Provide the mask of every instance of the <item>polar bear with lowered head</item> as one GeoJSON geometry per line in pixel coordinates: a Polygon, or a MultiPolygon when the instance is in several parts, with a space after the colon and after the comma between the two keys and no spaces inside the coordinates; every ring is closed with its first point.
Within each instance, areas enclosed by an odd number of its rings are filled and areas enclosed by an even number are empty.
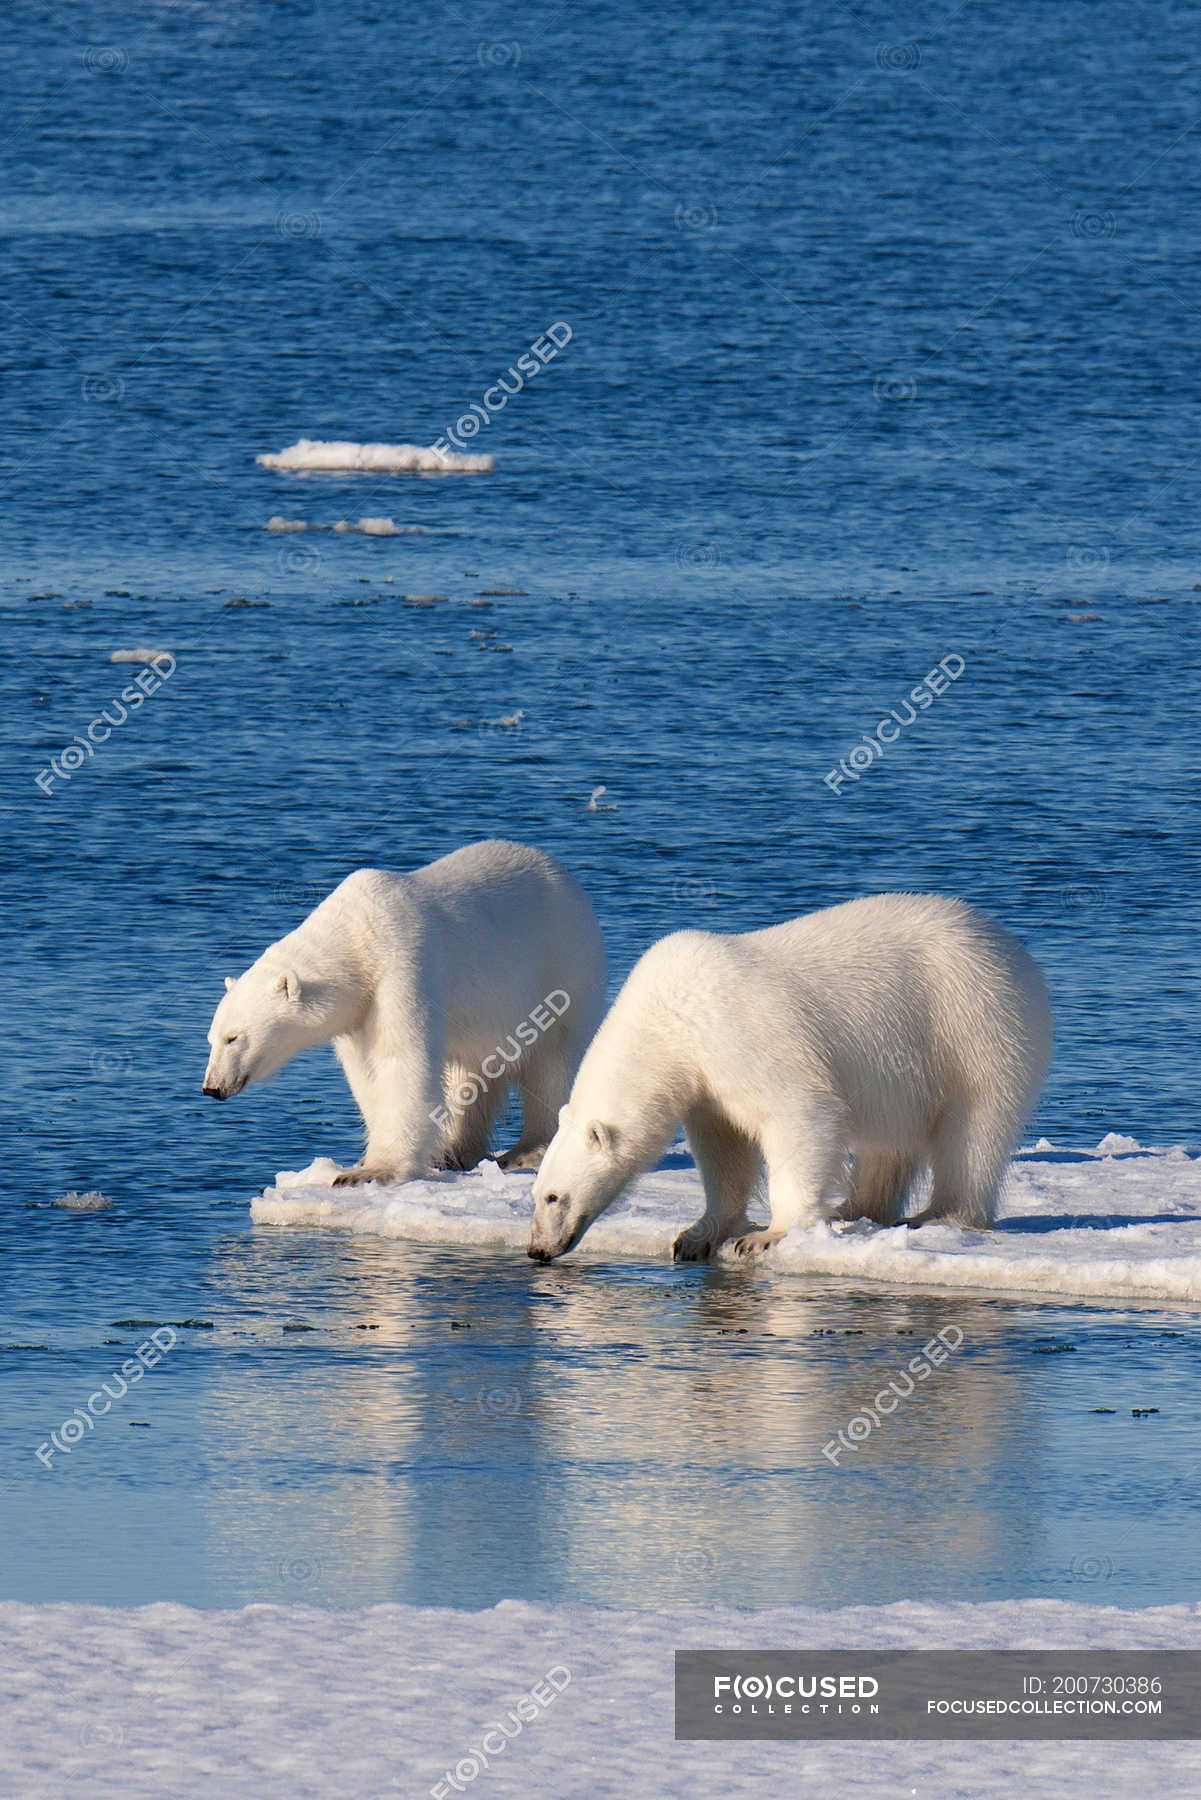
{"type": "Polygon", "coordinates": [[[1000,1182],[1049,1062],[1052,1027],[1044,980],[1034,960],[1007,932],[958,900],[916,893],[864,898],[741,936],[682,931],[655,943],[637,963],[586,1054],[536,1180],[529,1256],[545,1262],[568,1251],[634,1175],[654,1165],[682,1122],[705,1189],[705,1213],[674,1242],[677,1260],[704,1259],[731,1238],[740,1255],[763,1250],[793,1228],[838,1215],[896,1224],[916,1175],[928,1163],[933,1174],[930,1203],[913,1223],[943,1220],[981,1229],[992,1223],[1000,1182]],[[771,1228],[752,1229],[746,1203],[765,1172],[771,1228]]]}
{"type": "Polygon", "coordinates": [[[471,1168],[488,1154],[491,1128],[512,1084],[521,1092],[521,1139],[501,1160],[508,1167],[537,1168],[581,1058],[604,1010],[604,945],[590,902],[570,874],[546,854],[525,846],[492,839],[463,848],[407,875],[363,868],[350,875],[292,932],[274,944],[237,980],[229,979],[213,1020],[204,1092],[220,1100],[270,1076],[300,1050],[332,1041],[367,1129],[362,1161],[337,1175],[334,1185],[412,1180],[435,1167],[471,1168]]]}

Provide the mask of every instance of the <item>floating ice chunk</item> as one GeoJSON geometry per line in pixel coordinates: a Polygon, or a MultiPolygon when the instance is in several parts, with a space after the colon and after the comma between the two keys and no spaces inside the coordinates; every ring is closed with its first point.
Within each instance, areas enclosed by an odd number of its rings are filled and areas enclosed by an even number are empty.
{"type": "Polygon", "coordinates": [[[495,465],[491,455],[458,454],[414,445],[312,440],[303,438],[280,452],[259,454],[255,460],[262,468],[286,472],[365,472],[388,473],[416,472],[424,474],[489,472],[495,465]]]}
{"type": "Polygon", "coordinates": [[[113,651],[109,661],[114,664],[141,664],[152,665],[165,658],[170,660],[170,653],[160,649],[140,647],[134,649],[113,651]]]}
{"type": "MultiPolygon", "coordinates": [[[[1051,1298],[1067,1296],[1201,1303],[1201,1160],[1174,1151],[1125,1152],[1132,1140],[1112,1134],[1122,1155],[1058,1150],[1050,1161],[1024,1155],[1012,1164],[996,1230],[974,1231],[947,1224],[883,1228],[861,1221],[793,1230],[762,1257],[765,1271],[934,1289],[962,1288],[1051,1298]]],[[[336,1166],[323,1158],[303,1173],[284,1173],[251,1207],[251,1218],[259,1224],[326,1226],[349,1232],[436,1244],[467,1244],[521,1253],[527,1244],[532,1210],[531,1175],[486,1164],[466,1174],[445,1174],[391,1187],[331,1189],[336,1166]]],[[[587,1233],[571,1260],[599,1257],[637,1261],[670,1259],[673,1239],[703,1211],[703,1193],[695,1168],[671,1167],[640,1176],[587,1233]]]]}
{"type": "Polygon", "coordinates": [[[267,522],[265,527],[267,531],[284,533],[293,532],[302,532],[308,529],[307,521],[302,520],[290,520],[278,515],[273,515],[267,522]]]}
{"type": "Polygon", "coordinates": [[[112,1201],[100,1192],[93,1190],[82,1192],[71,1190],[57,1198],[53,1203],[57,1207],[70,1211],[83,1213],[100,1211],[108,1209],[113,1205],[112,1201]]]}

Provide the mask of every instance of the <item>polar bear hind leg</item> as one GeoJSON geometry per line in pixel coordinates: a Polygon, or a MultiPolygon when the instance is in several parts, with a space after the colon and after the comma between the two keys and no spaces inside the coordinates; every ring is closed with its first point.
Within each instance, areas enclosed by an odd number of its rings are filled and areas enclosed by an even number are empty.
{"type": "Polygon", "coordinates": [[[439,1167],[450,1171],[470,1171],[489,1156],[492,1127],[507,1095],[507,1087],[501,1082],[483,1092],[465,1107],[456,1109],[439,1160],[439,1167]]]}
{"type": "Polygon", "coordinates": [[[946,1109],[934,1133],[932,1148],[932,1190],[929,1206],[905,1223],[915,1226],[940,1220],[971,1229],[987,1229],[994,1220],[999,1192],[1007,1164],[1020,1132],[1022,1113],[1011,1108],[999,1109],[990,1099],[978,1098],[955,1102],[946,1109]]]}
{"type": "Polygon", "coordinates": [[[855,1165],[850,1192],[840,1214],[843,1219],[866,1219],[884,1227],[900,1222],[906,1200],[925,1158],[902,1151],[873,1149],[856,1150],[855,1165]]]}
{"type": "Polygon", "coordinates": [[[704,1187],[706,1205],[701,1217],[674,1240],[673,1257],[676,1261],[701,1261],[715,1253],[726,1240],[746,1231],[751,1223],[747,1216],[747,1203],[762,1173],[762,1161],[757,1145],[711,1107],[694,1107],[685,1120],[686,1135],[704,1187]]]}
{"type": "Polygon", "coordinates": [[[558,1127],[560,1110],[567,1102],[575,1072],[576,1059],[549,1035],[533,1047],[516,1070],[515,1079],[522,1105],[522,1129],[518,1142],[496,1159],[500,1167],[512,1170],[538,1170],[545,1152],[558,1127]]]}

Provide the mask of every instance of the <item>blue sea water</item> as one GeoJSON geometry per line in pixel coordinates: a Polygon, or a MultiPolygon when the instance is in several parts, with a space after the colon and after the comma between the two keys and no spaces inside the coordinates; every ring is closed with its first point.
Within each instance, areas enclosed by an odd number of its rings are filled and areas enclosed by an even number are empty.
{"type": "Polygon", "coordinates": [[[358,1121],[331,1058],[313,1055],[224,1110],[200,1100],[205,1031],[224,974],[238,971],[355,865],[413,866],[490,833],[531,840],[565,859],[595,898],[618,979],[652,938],[683,923],[742,930],[861,893],[905,887],[957,892],[1005,920],[1045,964],[1056,1004],[1059,1049],[1032,1131],[1081,1147],[1112,1131],[1196,1147],[1201,491],[1196,325],[1200,89],[1190,8],[1095,5],[906,8],[453,6],[413,18],[363,0],[100,3],[55,11],[17,0],[5,9],[0,424],[4,921],[5,1327],[4,1375],[5,1595],[224,1603],[282,1596],[487,1603],[503,1593],[629,1601],[1079,1593],[1084,1578],[1128,1603],[1196,1593],[1188,1320],[980,1302],[976,1397],[955,1389],[895,1463],[838,1491],[846,1563],[799,1554],[786,1506],[834,1506],[806,1424],[831,1372],[815,1330],[856,1331],[842,1377],[879,1367],[897,1334],[949,1318],[938,1303],[765,1281],[715,1271],[531,1270],[486,1257],[251,1230],[246,1202],[279,1169],[355,1149],[358,1121]],[[571,341],[467,442],[496,465],[480,476],[284,476],[254,462],[302,437],[430,444],[450,431],[557,321],[571,341]],[[31,1450],[138,1338],[120,1319],[204,1319],[142,1390],[144,1410],[47,1472],[31,1450]],[[176,670],[77,770],[62,755],[137,672],[112,653],[166,649],[176,670]],[[1150,1378],[1177,1402],[1170,1430],[1100,1450],[1085,1404],[1142,1404],[1150,1378]],[[943,661],[963,669],[882,751],[864,740],[943,661]],[[979,1524],[924,1558],[919,1535],[949,1493],[979,1524]],[[1092,1354],[1031,1369],[1027,1337],[1072,1328],[1092,1354]],[[273,516],[321,526],[387,516],[414,533],[268,532],[273,516]],[[1110,1550],[1157,1483],[1167,1484],[1136,1562],[1110,1550]],[[113,1210],[75,1218],[49,1204],[66,1189],[102,1189],[113,1210]],[[910,1555],[884,1554],[878,1529],[911,1506],[910,1555]],[[746,1424],[772,1401],[783,1438],[746,1424]],[[648,1410],[663,1438],[645,1463],[648,1410]]]}

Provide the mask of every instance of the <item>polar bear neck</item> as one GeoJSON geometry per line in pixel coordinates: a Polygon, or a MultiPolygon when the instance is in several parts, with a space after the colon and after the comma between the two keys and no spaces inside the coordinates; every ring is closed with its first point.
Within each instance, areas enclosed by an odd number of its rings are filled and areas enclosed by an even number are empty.
{"type": "Polygon", "coordinates": [[[667,1149],[676,1130],[699,1097],[697,1063],[681,1040],[677,1020],[639,964],[625,985],[584,1058],[571,1094],[571,1111],[580,1121],[595,1118],[613,1127],[622,1147],[622,1161],[645,1168],[667,1149]]]}
{"type": "Polygon", "coordinates": [[[344,909],[329,907],[330,897],[296,929],[269,947],[258,961],[263,974],[296,972],[301,986],[300,1007],[305,1037],[314,1045],[356,1030],[366,1018],[377,983],[374,972],[360,957],[358,933],[347,933],[344,909]]]}

